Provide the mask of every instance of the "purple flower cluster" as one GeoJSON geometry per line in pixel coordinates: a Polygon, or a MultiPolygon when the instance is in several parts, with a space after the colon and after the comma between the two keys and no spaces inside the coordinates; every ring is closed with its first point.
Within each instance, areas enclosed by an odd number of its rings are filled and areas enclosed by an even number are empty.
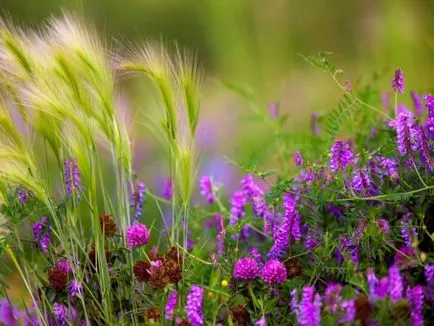
{"type": "Polygon", "coordinates": [[[354,192],[358,195],[364,194],[362,195],[365,197],[374,196],[378,194],[378,190],[375,184],[372,180],[367,169],[356,169],[354,172],[353,178],[351,182],[351,185],[354,192]]]}
{"type": "Polygon", "coordinates": [[[416,146],[414,143],[414,137],[416,130],[415,116],[410,113],[406,113],[400,112],[395,120],[390,121],[389,124],[396,132],[397,136],[397,144],[399,153],[403,156],[407,155],[411,155],[416,146]]]}
{"type": "Polygon", "coordinates": [[[200,194],[204,197],[206,202],[210,204],[214,203],[216,199],[215,195],[215,191],[213,185],[213,183],[211,177],[207,176],[203,176],[200,180],[200,194]]]}
{"type": "Polygon", "coordinates": [[[348,141],[345,142],[340,140],[336,140],[331,149],[331,154],[330,165],[331,171],[335,173],[340,170],[344,170],[346,166],[350,165],[354,161],[353,153],[350,142],[348,141]]]}
{"type": "Polygon", "coordinates": [[[342,286],[338,284],[330,283],[327,287],[324,294],[324,298],[325,308],[334,315],[337,312],[339,307],[342,300],[341,291],[342,293],[342,286]]]}
{"type": "Polygon", "coordinates": [[[411,310],[410,314],[413,326],[423,326],[424,324],[423,312],[424,298],[424,290],[422,286],[418,285],[413,288],[408,288],[407,291],[407,298],[411,306],[411,310]]]}
{"type": "Polygon", "coordinates": [[[81,283],[77,280],[72,280],[68,286],[71,298],[73,298],[82,294],[83,292],[83,287],[81,283]]]}
{"type": "Polygon", "coordinates": [[[188,320],[192,326],[203,326],[203,306],[202,308],[203,302],[203,289],[197,285],[192,285],[191,289],[187,297],[186,307],[186,311],[188,320]]]}
{"type": "Polygon", "coordinates": [[[81,189],[81,177],[76,160],[65,160],[64,163],[65,171],[64,173],[66,189],[68,195],[72,195],[75,189],[76,192],[77,190],[77,197],[79,197],[79,192],[81,189]]]}
{"type": "Polygon", "coordinates": [[[178,298],[178,294],[177,291],[173,290],[172,290],[169,295],[165,308],[165,318],[168,320],[173,320],[178,298]]]}
{"type": "Polygon", "coordinates": [[[383,234],[388,234],[390,233],[390,229],[389,224],[387,220],[383,218],[380,218],[376,220],[376,224],[377,226],[383,234]]]}
{"type": "Polygon", "coordinates": [[[66,306],[62,304],[56,302],[53,306],[53,313],[55,317],[56,323],[56,325],[61,326],[67,325],[68,319],[67,321],[68,310],[66,306]]]}
{"type": "Polygon", "coordinates": [[[33,224],[33,234],[34,240],[36,244],[41,251],[41,252],[46,253],[48,252],[48,247],[51,243],[51,238],[49,226],[47,217],[43,216],[40,221],[33,224]]]}
{"type": "Polygon", "coordinates": [[[418,116],[422,116],[424,110],[421,97],[420,97],[416,91],[412,90],[411,93],[412,100],[416,115],[418,116]]]}
{"type": "Polygon", "coordinates": [[[300,219],[297,209],[297,201],[295,196],[289,193],[284,195],[283,200],[284,213],[282,225],[280,227],[276,226],[274,227],[273,234],[274,243],[272,247],[267,255],[269,258],[278,259],[282,257],[288,247],[291,236],[295,240],[301,240],[300,219]]]}
{"type": "Polygon", "coordinates": [[[237,261],[234,266],[233,272],[233,276],[235,279],[242,280],[251,280],[257,278],[260,274],[260,269],[258,264],[255,258],[246,257],[238,260],[237,261]]]}
{"type": "Polygon", "coordinates": [[[343,300],[341,304],[341,307],[344,312],[344,315],[340,318],[339,322],[343,324],[353,322],[356,316],[356,309],[355,302],[354,298],[349,300],[343,300]]]}
{"type": "Polygon", "coordinates": [[[417,239],[418,234],[416,228],[411,226],[411,224],[410,213],[406,213],[402,218],[400,222],[401,226],[401,234],[404,241],[407,247],[411,247],[414,240],[417,239]]]}
{"type": "Polygon", "coordinates": [[[397,68],[395,71],[394,77],[392,81],[392,87],[395,92],[404,93],[404,77],[403,72],[401,68],[397,68]]]}
{"type": "Polygon", "coordinates": [[[129,227],[128,228],[126,234],[126,239],[127,247],[130,248],[136,248],[144,245],[148,243],[149,241],[150,235],[146,225],[137,222],[129,227]]]}
{"type": "Polygon", "coordinates": [[[145,198],[146,187],[144,183],[142,182],[138,182],[132,195],[130,201],[130,205],[135,208],[135,219],[137,219],[141,217],[143,213],[143,205],[145,198]]]}
{"type": "Polygon", "coordinates": [[[396,302],[402,299],[403,295],[403,280],[398,267],[394,264],[389,270],[388,276],[385,276],[379,280],[372,269],[368,269],[367,274],[367,278],[369,290],[369,297],[371,301],[375,302],[386,298],[388,295],[392,301],[396,302]]]}
{"type": "Polygon", "coordinates": [[[245,216],[245,207],[247,203],[247,200],[243,191],[235,191],[231,199],[231,204],[232,206],[230,212],[230,225],[234,225],[238,223],[239,220],[245,216]]]}
{"type": "Polygon", "coordinates": [[[299,303],[297,299],[297,293],[295,289],[292,292],[291,309],[293,313],[295,313],[298,325],[303,326],[319,326],[321,323],[321,298],[319,294],[315,292],[315,288],[307,286],[303,288],[301,300],[299,303]]]}
{"type": "Polygon", "coordinates": [[[18,198],[21,204],[24,205],[25,205],[28,200],[29,200],[31,196],[30,192],[24,189],[20,189],[18,192],[18,198]]]}

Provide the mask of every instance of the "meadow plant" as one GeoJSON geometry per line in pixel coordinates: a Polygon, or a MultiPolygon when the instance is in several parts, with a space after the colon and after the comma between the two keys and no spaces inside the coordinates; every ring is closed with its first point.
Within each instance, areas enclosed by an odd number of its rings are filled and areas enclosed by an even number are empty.
{"type": "Polygon", "coordinates": [[[200,153],[196,147],[196,132],[200,117],[200,93],[201,71],[193,57],[178,47],[171,48],[158,42],[115,50],[100,40],[93,27],[72,16],[64,15],[37,31],[22,29],[7,21],[0,24],[0,132],[1,254],[10,269],[16,270],[28,294],[28,303],[13,300],[9,295],[7,272],[1,278],[0,322],[5,325],[286,325],[428,325],[434,322],[433,193],[434,96],[411,91],[414,112],[399,103],[407,97],[403,70],[398,68],[387,91],[395,94],[394,116],[387,107],[381,107],[382,95],[376,88],[378,73],[366,84],[340,80],[343,72],[330,64],[328,52],[303,59],[327,74],[343,93],[335,110],[312,114],[310,125],[299,134],[288,134],[284,127],[285,118],[275,105],[254,112],[269,129],[269,148],[262,149],[257,161],[238,164],[245,174],[234,193],[229,193],[210,174],[197,177],[200,153]],[[166,151],[170,174],[161,197],[134,174],[129,128],[116,106],[121,87],[117,80],[123,74],[129,76],[143,75],[149,78],[158,96],[158,117],[149,115],[145,123],[157,135],[166,151]],[[272,153],[279,156],[280,168],[265,172],[259,168],[272,153]]]}

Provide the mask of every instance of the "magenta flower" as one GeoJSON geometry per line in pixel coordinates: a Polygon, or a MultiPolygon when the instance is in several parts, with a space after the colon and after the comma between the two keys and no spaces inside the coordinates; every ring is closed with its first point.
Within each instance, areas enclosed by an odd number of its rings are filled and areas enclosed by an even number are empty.
{"type": "Polygon", "coordinates": [[[417,239],[418,234],[416,228],[411,226],[410,223],[411,225],[410,213],[406,213],[403,217],[400,222],[401,226],[401,233],[402,237],[404,240],[407,247],[411,247],[414,240],[417,239]]]}
{"type": "Polygon", "coordinates": [[[402,69],[398,68],[395,71],[394,77],[392,81],[392,87],[395,92],[404,93],[404,77],[402,69]]]}
{"type": "Polygon", "coordinates": [[[203,326],[203,306],[202,308],[203,302],[203,289],[197,285],[192,285],[191,289],[187,297],[186,307],[186,311],[188,320],[192,326],[203,326]]]}
{"type": "Polygon", "coordinates": [[[21,188],[18,192],[18,196],[19,200],[22,205],[25,205],[27,201],[28,201],[31,196],[30,192],[26,190],[22,189],[21,188]]]}
{"type": "Polygon", "coordinates": [[[304,326],[319,326],[321,322],[321,299],[318,293],[315,294],[315,288],[307,286],[303,288],[301,301],[298,308],[299,312],[299,316],[298,321],[299,325],[304,326]]]}
{"type": "Polygon", "coordinates": [[[178,295],[177,291],[173,290],[172,290],[169,295],[166,306],[165,307],[165,318],[168,320],[172,320],[174,319],[174,315],[177,303],[178,295]]]}
{"type": "Polygon", "coordinates": [[[260,273],[260,270],[257,261],[253,258],[247,257],[239,259],[236,263],[235,263],[233,271],[233,276],[235,279],[242,280],[250,280],[254,279],[258,277],[260,273]]]}
{"type": "Polygon", "coordinates": [[[231,213],[230,218],[230,225],[234,225],[238,223],[238,222],[245,214],[245,207],[247,203],[247,200],[243,191],[235,191],[233,195],[231,201],[232,206],[230,212],[231,213]]]}
{"type": "Polygon", "coordinates": [[[200,180],[200,193],[205,199],[208,204],[210,204],[214,203],[216,199],[215,196],[215,192],[213,188],[213,186],[212,179],[208,176],[203,176],[200,180]]]}
{"type": "Polygon", "coordinates": [[[350,143],[348,141],[344,142],[340,140],[336,140],[331,149],[331,156],[330,165],[332,172],[336,172],[340,170],[344,170],[344,168],[352,163],[354,159],[353,154],[350,143]]]}
{"type": "Polygon", "coordinates": [[[150,235],[146,225],[140,223],[136,223],[129,227],[128,228],[126,234],[126,239],[127,247],[130,248],[136,248],[146,244],[149,242],[150,235]]]}
{"type": "Polygon", "coordinates": [[[56,265],[66,273],[70,273],[72,270],[72,269],[67,259],[59,259],[56,264],[56,265]]]}
{"type": "Polygon", "coordinates": [[[341,305],[342,310],[343,308],[344,314],[340,320],[338,321],[341,323],[349,323],[353,322],[356,316],[356,311],[355,300],[353,299],[349,300],[344,300],[341,305]]]}
{"type": "Polygon", "coordinates": [[[271,259],[266,263],[262,269],[261,276],[262,280],[267,284],[270,285],[282,283],[287,279],[287,272],[285,267],[280,261],[273,259],[271,259]]]}
{"type": "Polygon", "coordinates": [[[424,273],[425,277],[427,283],[430,283],[434,281],[434,264],[430,264],[432,265],[426,265],[424,269],[424,273]]]}
{"type": "Polygon", "coordinates": [[[390,229],[389,224],[387,220],[383,218],[380,218],[376,220],[376,224],[377,226],[383,234],[388,234],[390,233],[390,229]]]}
{"type": "Polygon", "coordinates": [[[215,214],[215,220],[217,232],[217,244],[216,246],[217,254],[221,256],[224,254],[224,245],[226,232],[225,230],[223,216],[219,214],[215,214]]]}

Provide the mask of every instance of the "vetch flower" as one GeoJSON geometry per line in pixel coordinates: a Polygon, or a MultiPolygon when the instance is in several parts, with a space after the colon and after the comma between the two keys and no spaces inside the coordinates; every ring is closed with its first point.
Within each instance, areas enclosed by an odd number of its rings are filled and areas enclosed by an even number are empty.
{"type": "Polygon", "coordinates": [[[287,272],[285,267],[280,261],[273,259],[271,259],[263,266],[261,274],[261,277],[264,282],[269,285],[277,284],[282,283],[287,279],[287,272]]]}
{"type": "Polygon", "coordinates": [[[262,318],[255,322],[255,326],[266,326],[266,320],[264,316],[262,318]]]}
{"type": "Polygon", "coordinates": [[[200,194],[204,197],[206,202],[210,204],[214,203],[216,199],[215,196],[215,191],[213,185],[213,183],[211,177],[207,176],[203,176],[200,180],[200,194]]]}
{"type": "Polygon", "coordinates": [[[300,326],[319,326],[321,322],[321,297],[317,292],[315,295],[315,290],[313,287],[305,286],[303,289],[302,296],[301,300],[299,304],[299,317],[297,321],[300,326]]]}
{"type": "Polygon", "coordinates": [[[396,302],[402,299],[403,291],[403,281],[398,268],[395,264],[389,269],[389,289],[388,291],[391,298],[393,302],[396,302]]]}
{"type": "Polygon", "coordinates": [[[173,182],[172,178],[167,178],[167,179],[164,186],[163,197],[168,200],[172,200],[173,196],[173,182]]]}
{"type": "Polygon", "coordinates": [[[19,315],[21,315],[18,309],[12,305],[11,304],[8,299],[9,298],[3,298],[0,302],[0,321],[2,325],[9,326],[19,326],[18,321],[21,316],[19,315]]]}
{"type": "Polygon", "coordinates": [[[144,183],[142,182],[138,182],[132,195],[130,200],[130,204],[135,210],[135,217],[136,221],[140,216],[141,218],[143,211],[143,205],[145,198],[146,187],[144,183]]]}
{"type": "Polygon", "coordinates": [[[324,296],[324,301],[326,309],[333,314],[337,312],[341,302],[342,298],[341,294],[342,290],[342,286],[338,284],[333,284],[333,283],[328,285],[325,291],[324,296]]]}
{"type": "Polygon", "coordinates": [[[432,283],[434,280],[434,264],[429,264],[431,265],[426,265],[424,269],[424,273],[425,277],[427,283],[432,283]]]}
{"type": "Polygon", "coordinates": [[[388,234],[390,233],[390,229],[389,224],[387,220],[383,218],[380,218],[376,220],[376,224],[377,226],[383,234],[388,234]]]}
{"type": "Polygon", "coordinates": [[[407,290],[407,294],[408,302],[409,300],[411,306],[411,310],[410,314],[413,326],[423,326],[424,324],[423,312],[424,298],[424,288],[420,285],[419,285],[412,288],[408,288],[407,290]]]}
{"type": "Polygon", "coordinates": [[[150,237],[149,232],[145,224],[140,223],[136,223],[128,227],[126,234],[126,239],[127,247],[130,248],[136,248],[144,245],[148,243],[150,237]]]}
{"type": "Polygon", "coordinates": [[[231,204],[232,206],[230,212],[230,225],[234,225],[238,223],[238,222],[245,214],[245,205],[247,204],[247,200],[243,191],[235,191],[231,199],[231,204]]]}
{"type": "Polygon", "coordinates": [[[252,174],[249,174],[242,178],[241,183],[243,190],[247,200],[248,201],[252,200],[253,197],[257,196],[261,196],[263,195],[263,191],[261,189],[255,182],[252,174]]]}
{"type": "Polygon", "coordinates": [[[66,306],[62,304],[55,302],[53,306],[53,313],[55,317],[56,322],[58,326],[63,326],[67,324],[67,318],[68,310],[66,306]]]}
{"type": "Polygon", "coordinates": [[[31,196],[30,192],[24,189],[20,189],[18,192],[18,198],[21,204],[24,205],[25,205],[27,201],[28,201],[31,196]]]}
{"type": "Polygon", "coordinates": [[[73,298],[83,293],[83,287],[79,281],[74,279],[70,282],[69,286],[68,286],[71,298],[73,298]]]}
{"type": "Polygon", "coordinates": [[[79,192],[81,189],[81,179],[80,172],[79,172],[76,160],[65,160],[64,163],[65,171],[64,173],[66,189],[68,195],[72,195],[74,190],[78,198],[79,196],[79,192]]]}
{"type": "Polygon", "coordinates": [[[186,306],[186,311],[187,317],[192,326],[203,326],[203,306],[202,308],[203,302],[203,289],[197,285],[193,284],[189,293],[187,297],[186,306]]]}
{"type": "Polygon", "coordinates": [[[432,172],[434,168],[434,162],[431,156],[432,147],[429,140],[428,129],[423,126],[418,126],[413,129],[414,135],[415,147],[423,161],[428,171],[432,172]]]}
{"type": "Polygon", "coordinates": [[[390,126],[394,129],[396,133],[397,145],[399,153],[403,156],[408,155],[412,156],[412,151],[416,149],[414,143],[414,136],[416,132],[415,116],[410,113],[405,113],[401,112],[395,119],[389,122],[389,126],[390,126]]]}
{"type": "Polygon", "coordinates": [[[303,164],[303,159],[302,155],[300,151],[295,151],[297,152],[294,152],[293,156],[294,162],[297,166],[301,167],[303,164]]]}
{"type": "Polygon", "coordinates": [[[257,263],[260,268],[262,268],[263,264],[263,261],[262,256],[258,249],[259,248],[253,247],[249,249],[249,255],[256,260],[257,263]]]}
{"type": "Polygon", "coordinates": [[[335,173],[340,170],[344,170],[344,168],[352,163],[354,159],[352,150],[349,141],[344,142],[340,140],[336,140],[332,146],[331,151],[330,157],[331,155],[330,166],[331,170],[335,173]]]}
{"type": "Polygon", "coordinates": [[[217,254],[221,256],[224,254],[224,244],[226,232],[225,230],[223,216],[219,214],[216,214],[215,217],[216,226],[217,230],[217,244],[216,248],[217,250],[217,254]]]}
{"type": "Polygon", "coordinates": [[[343,308],[344,314],[339,321],[341,323],[349,323],[353,322],[356,316],[356,311],[355,300],[353,299],[349,300],[344,300],[341,305],[342,310],[343,308]]]}
{"type": "Polygon", "coordinates": [[[173,290],[172,290],[169,295],[165,308],[165,318],[168,320],[173,320],[178,298],[178,294],[177,291],[173,290]]]}
{"type": "Polygon", "coordinates": [[[397,68],[395,71],[394,77],[392,81],[392,87],[395,92],[404,93],[404,77],[403,72],[401,68],[397,68]]]}
{"type": "Polygon", "coordinates": [[[403,217],[400,222],[401,226],[401,233],[402,237],[404,240],[407,247],[412,247],[412,244],[415,239],[417,239],[418,234],[416,228],[411,226],[410,223],[411,225],[410,213],[406,213],[403,217]]]}
{"type": "Polygon", "coordinates": [[[422,100],[421,98],[415,90],[412,90],[411,93],[412,100],[416,115],[421,116],[422,116],[424,109],[422,104],[422,100]]]}
{"type": "Polygon", "coordinates": [[[233,271],[233,276],[235,279],[242,280],[250,280],[254,279],[258,277],[260,273],[260,270],[257,261],[253,258],[247,257],[245,257],[240,259],[235,263],[233,271]]]}

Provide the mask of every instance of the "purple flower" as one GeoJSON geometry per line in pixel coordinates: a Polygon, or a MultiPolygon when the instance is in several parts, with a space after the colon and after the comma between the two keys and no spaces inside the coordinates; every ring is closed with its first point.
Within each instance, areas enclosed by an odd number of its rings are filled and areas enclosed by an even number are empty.
{"type": "Polygon", "coordinates": [[[34,239],[35,241],[39,241],[41,236],[41,234],[47,225],[48,220],[46,216],[42,217],[40,221],[33,224],[33,233],[34,239]]]}
{"type": "Polygon", "coordinates": [[[432,265],[426,265],[424,269],[424,273],[425,277],[427,283],[430,283],[434,281],[434,264],[430,264],[432,265]]]}
{"type": "Polygon", "coordinates": [[[413,129],[414,134],[415,148],[419,153],[427,169],[431,172],[434,168],[434,162],[431,156],[432,147],[429,141],[428,129],[423,126],[418,126],[413,129]]]}
{"type": "Polygon", "coordinates": [[[287,272],[285,266],[279,261],[274,259],[270,259],[264,266],[261,273],[261,277],[264,282],[269,285],[283,283],[287,278],[287,272]]]}
{"type": "Polygon", "coordinates": [[[59,259],[56,264],[56,265],[66,273],[70,273],[72,270],[72,269],[67,259],[59,259]]]}
{"type": "Polygon", "coordinates": [[[163,197],[168,200],[172,200],[173,196],[173,182],[172,178],[167,178],[165,183],[164,186],[163,197]]]}
{"type": "Polygon", "coordinates": [[[434,139],[434,97],[430,94],[425,94],[423,98],[424,98],[426,105],[425,103],[425,107],[428,111],[428,114],[427,119],[424,125],[425,127],[428,131],[431,139],[434,139]]]}
{"type": "Polygon", "coordinates": [[[2,325],[9,326],[16,326],[18,325],[18,321],[21,316],[19,311],[17,308],[10,304],[9,300],[7,298],[3,298],[0,302],[0,321],[2,325]]]}
{"type": "Polygon", "coordinates": [[[359,251],[358,246],[356,242],[357,239],[354,237],[354,233],[350,238],[348,238],[342,235],[339,236],[342,251],[347,252],[350,257],[351,261],[356,265],[360,264],[359,263],[359,251]]]}
{"type": "Polygon", "coordinates": [[[354,172],[353,178],[351,182],[351,185],[354,191],[357,195],[359,195],[363,193],[364,197],[374,195],[378,192],[375,185],[371,179],[366,169],[356,169],[354,172]]]}
{"type": "Polygon", "coordinates": [[[335,314],[337,311],[339,307],[340,303],[342,299],[341,293],[342,291],[342,286],[338,284],[333,284],[333,283],[328,285],[325,291],[324,296],[324,302],[327,310],[333,314],[335,314]]]}
{"type": "Polygon", "coordinates": [[[344,170],[344,168],[353,162],[353,153],[349,141],[344,142],[340,140],[336,140],[331,149],[331,156],[330,165],[332,172],[336,173],[339,170],[344,170]]]}
{"type": "Polygon", "coordinates": [[[172,290],[169,295],[165,308],[165,318],[168,320],[172,320],[174,319],[174,315],[177,303],[178,295],[177,291],[173,290],[172,290]]]}
{"type": "Polygon", "coordinates": [[[34,239],[41,252],[46,253],[48,252],[48,247],[51,243],[51,237],[49,228],[48,224],[48,220],[46,216],[42,217],[40,221],[33,224],[33,233],[34,239]]]}
{"type": "Polygon", "coordinates": [[[66,306],[62,304],[56,302],[53,306],[53,312],[58,326],[62,326],[67,324],[67,317],[68,311],[66,306]]]}
{"type": "Polygon", "coordinates": [[[234,266],[233,272],[233,276],[235,279],[242,280],[250,280],[254,279],[258,277],[260,273],[260,270],[257,262],[256,259],[248,257],[238,259],[234,266]]]}
{"type": "Polygon", "coordinates": [[[424,107],[423,109],[422,100],[416,91],[412,90],[411,93],[412,100],[414,107],[416,115],[421,116],[423,113],[424,107]]]}
{"type": "Polygon", "coordinates": [[[126,239],[127,247],[130,248],[136,248],[146,244],[149,242],[150,235],[146,225],[140,223],[136,223],[129,227],[128,228],[126,234],[126,239]]]}
{"type": "Polygon", "coordinates": [[[74,191],[74,189],[78,192],[77,197],[79,197],[79,192],[81,189],[81,179],[80,172],[79,172],[76,160],[66,160],[64,161],[65,171],[64,173],[66,189],[68,195],[72,195],[74,191]]]}
{"type": "Polygon", "coordinates": [[[203,301],[203,289],[197,285],[192,285],[191,289],[187,297],[186,308],[187,317],[192,326],[203,326],[203,313],[202,309],[203,301]]]}
{"type": "Polygon", "coordinates": [[[353,322],[356,316],[356,311],[355,300],[353,299],[349,300],[344,300],[341,305],[342,310],[343,308],[344,314],[340,320],[338,321],[341,323],[349,323],[353,322]]]}
{"type": "Polygon", "coordinates": [[[315,288],[307,286],[302,289],[303,291],[301,301],[299,305],[299,313],[298,324],[301,326],[319,326],[321,322],[321,299],[318,293],[315,294],[315,288]]]}
{"type": "Polygon", "coordinates": [[[395,92],[404,93],[404,78],[402,69],[398,68],[395,71],[394,77],[392,81],[392,87],[395,92]]]}
{"type": "Polygon", "coordinates": [[[245,205],[247,204],[247,200],[243,191],[235,191],[231,199],[231,204],[232,206],[230,212],[231,213],[230,218],[230,225],[234,225],[238,223],[238,222],[245,214],[245,205]]]}
{"type": "Polygon", "coordinates": [[[380,218],[376,220],[376,224],[378,228],[379,228],[381,232],[385,234],[389,234],[390,233],[390,229],[389,224],[387,220],[383,218],[380,218]]]}
{"type": "Polygon", "coordinates": [[[314,134],[318,136],[321,132],[321,129],[317,122],[319,117],[319,113],[317,112],[313,112],[311,115],[311,119],[310,124],[311,130],[314,134]]]}
{"type": "Polygon", "coordinates": [[[268,107],[269,109],[269,114],[271,119],[273,120],[277,119],[277,118],[279,114],[278,110],[279,108],[279,103],[277,102],[271,102],[268,107]]]}
{"type": "Polygon", "coordinates": [[[274,232],[273,233],[274,243],[271,249],[267,255],[268,258],[278,259],[282,257],[288,247],[291,235],[295,240],[301,240],[300,221],[300,216],[298,215],[296,198],[290,193],[284,195],[283,201],[284,213],[283,220],[283,224],[279,227],[275,226],[274,232]]]}
{"type": "Polygon", "coordinates": [[[145,198],[146,187],[144,183],[142,182],[138,182],[135,188],[135,190],[131,197],[130,201],[130,205],[135,208],[135,219],[137,219],[142,216],[143,210],[143,205],[145,198]]]}
{"type": "Polygon", "coordinates": [[[215,193],[213,187],[212,179],[208,176],[203,176],[200,181],[200,193],[205,199],[208,204],[211,204],[215,202],[215,193]]]}
{"type": "Polygon", "coordinates": [[[414,240],[417,239],[418,234],[416,228],[411,226],[410,223],[411,225],[410,213],[406,213],[403,217],[400,222],[401,226],[401,233],[402,237],[404,240],[407,247],[411,247],[414,240]]]}
{"type": "Polygon", "coordinates": [[[423,314],[424,296],[424,290],[422,286],[418,285],[411,289],[409,287],[407,290],[407,297],[410,304],[412,308],[410,314],[413,326],[423,326],[424,324],[423,314]]]}
{"type": "Polygon", "coordinates": [[[397,144],[399,153],[403,156],[407,155],[411,155],[413,150],[415,149],[414,142],[414,138],[416,126],[415,121],[415,116],[410,113],[406,114],[401,112],[398,115],[396,119],[389,122],[389,126],[391,126],[396,132],[397,144]]]}
{"type": "Polygon", "coordinates": [[[226,230],[225,232],[223,216],[219,214],[215,214],[215,220],[217,232],[217,244],[216,248],[217,250],[217,254],[221,256],[224,254],[224,245],[226,230]]]}
{"type": "Polygon", "coordinates": [[[80,282],[79,281],[74,279],[70,282],[69,286],[68,286],[71,298],[73,298],[83,293],[83,288],[80,282]]]}
{"type": "Polygon", "coordinates": [[[398,250],[395,255],[394,259],[394,263],[395,265],[400,267],[401,268],[407,268],[413,266],[415,263],[416,254],[413,248],[405,245],[400,247],[399,246],[398,250]]]}
{"type": "Polygon", "coordinates": [[[293,156],[294,162],[297,166],[301,167],[303,164],[303,159],[302,155],[300,151],[297,151],[293,153],[293,156]]]}
{"type": "Polygon", "coordinates": [[[320,240],[320,232],[318,228],[309,228],[307,232],[306,238],[304,243],[306,248],[309,250],[312,250],[318,246],[319,246],[320,240]]]}
{"type": "Polygon", "coordinates": [[[252,200],[253,197],[258,196],[263,196],[263,192],[261,189],[255,182],[252,174],[249,174],[242,178],[241,183],[243,190],[247,200],[248,201],[252,200]]]}
{"type": "Polygon", "coordinates": [[[30,192],[26,190],[22,189],[21,188],[18,192],[18,196],[19,200],[22,205],[25,205],[28,200],[31,196],[30,192]]]}
{"type": "Polygon", "coordinates": [[[367,271],[367,279],[369,291],[369,296],[371,300],[374,300],[376,297],[376,291],[379,281],[375,274],[374,270],[372,268],[368,268],[367,271]]]}
{"type": "Polygon", "coordinates": [[[402,299],[403,289],[403,281],[398,268],[395,264],[394,266],[390,267],[389,272],[389,289],[388,291],[391,298],[393,302],[396,302],[402,299]]]}
{"type": "Polygon", "coordinates": [[[265,218],[269,213],[268,209],[267,204],[263,196],[259,195],[253,197],[253,209],[256,216],[263,217],[265,218]]]}

